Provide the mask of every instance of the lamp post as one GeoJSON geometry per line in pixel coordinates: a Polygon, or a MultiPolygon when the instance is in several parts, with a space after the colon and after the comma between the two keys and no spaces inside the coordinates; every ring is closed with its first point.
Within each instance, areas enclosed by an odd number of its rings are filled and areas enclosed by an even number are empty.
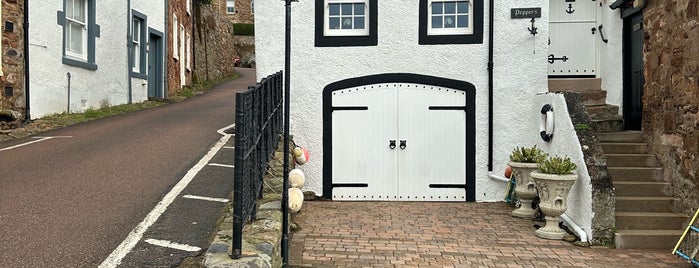
{"type": "Polygon", "coordinates": [[[285,18],[285,49],[284,92],[284,152],[283,175],[282,206],[282,238],[281,253],[284,266],[288,264],[289,256],[289,211],[288,200],[289,178],[289,153],[290,99],[290,61],[291,39],[291,3],[295,0],[284,0],[286,13],[285,18]]]}

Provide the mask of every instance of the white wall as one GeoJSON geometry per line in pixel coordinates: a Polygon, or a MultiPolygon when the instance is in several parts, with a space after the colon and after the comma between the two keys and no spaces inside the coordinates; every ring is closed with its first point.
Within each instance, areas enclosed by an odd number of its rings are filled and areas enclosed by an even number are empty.
{"type": "MultiPolygon", "coordinates": [[[[152,28],[165,34],[165,30],[164,26],[165,22],[164,15],[165,17],[165,7],[164,2],[160,1],[146,0],[131,0],[131,9],[135,10],[147,16],[147,25],[146,32],[148,28],[152,28]]],[[[133,98],[133,102],[140,102],[148,99],[148,83],[147,79],[131,78],[133,98]]],[[[167,51],[165,47],[163,47],[163,55],[164,59],[167,59],[167,51]]],[[[167,40],[164,35],[161,43],[168,45],[167,40]]],[[[163,73],[161,77],[165,78],[167,76],[163,73]]],[[[149,36],[148,31],[145,37],[149,36]]],[[[148,60],[149,56],[146,56],[146,60],[148,60]]],[[[164,64],[162,69],[160,70],[164,70],[164,64]]],[[[163,60],[164,63],[167,60],[163,60]]]]}
{"type": "Polygon", "coordinates": [[[603,25],[602,32],[609,43],[605,43],[599,38],[597,39],[598,53],[599,58],[598,62],[600,71],[598,74],[602,81],[602,89],[607,91],[607,104],[622,106],[623,90],[622,39],[622,30],[623,22],[621,18],[619,9],[615,10],[610,9],[609,6],[613,1],[609,1],[603,0],[598,8],[598,25],[603,25]]]}
{"type": "MultiPolygon", "coordinates": [[[[314,47],[314,1],[301,1],[292,3],[291,114],[291,131],[297,143],[307,147],[311,154],[311,161],[302,167],[307,175],[306,189],[322,193],[322,88],[333,82],[349,78],[382,73],[415,73],[466,81],[476,85],[476,198],[482,201],[495,201],[504,198],[505,185],[487,178],[488,150],[488,90],[487,86],[488,38],[488,1],[486,0],[484,10],[483,44],[458,45],[418,45],[418,1],[378,1],[378,45],[366,47],[314,47]]],[[[547,91],[547,63],[545,59],[548,33],[548,0],[511,0],[496,1],[495,16],[494,140],[495,172],[504,170],[510,151],[531,135],[538,137],[538,132],[526,133],[521,130],[529,126],[538,126],[538,122],[528,122],[524,117],[532,106],[532,98],[536,93],[547,91]],[[541,7],[544,15],[536,23],[540,33],[534,38],[527,29],[531,24],[528,19],[510,19],[510,8],[541,7]]],[[[256,6],[256,50],[258,79],[284,69],[284,1],[260,1],[256,6]]]]}

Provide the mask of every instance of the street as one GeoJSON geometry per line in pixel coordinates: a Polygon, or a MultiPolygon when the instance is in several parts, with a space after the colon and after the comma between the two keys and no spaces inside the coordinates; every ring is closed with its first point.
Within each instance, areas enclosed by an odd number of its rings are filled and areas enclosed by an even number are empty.
{"type": "MultiPolygon", "coordinates": [[[[21,139],[0,143],[0,160],[5,168],[0,183],[0,267],[98,267],[129,235],[159,204],[164,214],[150,229],[149,244],[155,248],[167,248],[157,241],[167,241],[182,245],[199,244],[188,249],[204,248],[225,205],[220,199],[228,199],[232,184],[232,167],[228,167],[226,161],[232,165],[233,152],[225,143],[218,131],[234,123],[235,92],[244,90],[255,82],[255,70],[238,68],[241,78],[220,85],[202,95],[183,102],[76,125],[21,139]],[[209,158],[220,165],[207,167],[212,176],[204,176],[188,173],[210,150],[214,144],[224,149],[209,158]],[[191,181],[190,188],[183,188],[169,209],[161,205],[164,199],[185,178],[191,181]],[[178,236],[154,237],[169,229],[175,229],[195,241],[172,241],[178,236]],[[192,205],[184,205],[181,196],[186,194],[196,197],[187,199],[192,205]],[[214,201],[195,199],[199,196],[213,198],[214,201]]],[[[125,255],[129,266],[164,265],[171,266],[178,258],[152,264],[144,263],[147,259],[164,259],[148,254],[141,256],[125,255]]],[[[147,251],[142,241],[135,241],[140,255],[147,251]]],[[[200,251],[176,250],[186,256],[199,255],[200,251]]]]}

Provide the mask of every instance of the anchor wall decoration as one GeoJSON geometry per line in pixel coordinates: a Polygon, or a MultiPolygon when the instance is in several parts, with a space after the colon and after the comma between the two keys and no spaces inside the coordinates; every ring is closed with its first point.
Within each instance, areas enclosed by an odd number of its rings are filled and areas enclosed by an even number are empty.
{"type": "Polygon", "coordinates": [[[573,9],[572,2],[575,2],[575,0],[566,0],[566,2],[569,2],[568,9],[564,11],[569,14],[573,14],[575,11],[575,9],[573,9]]]}

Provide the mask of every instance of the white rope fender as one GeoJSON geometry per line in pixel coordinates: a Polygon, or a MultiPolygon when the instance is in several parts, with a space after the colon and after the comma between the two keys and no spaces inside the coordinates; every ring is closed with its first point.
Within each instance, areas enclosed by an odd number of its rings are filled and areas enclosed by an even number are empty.
{"type": "Polygon", "coordinates": [[[542,139],[546,142],[550,142],[553,136],[555,124],[554,123],[553,107],[549,104],[547,104],[542,107],[541,111],[540,120],[540,134],[542,139]]]}

